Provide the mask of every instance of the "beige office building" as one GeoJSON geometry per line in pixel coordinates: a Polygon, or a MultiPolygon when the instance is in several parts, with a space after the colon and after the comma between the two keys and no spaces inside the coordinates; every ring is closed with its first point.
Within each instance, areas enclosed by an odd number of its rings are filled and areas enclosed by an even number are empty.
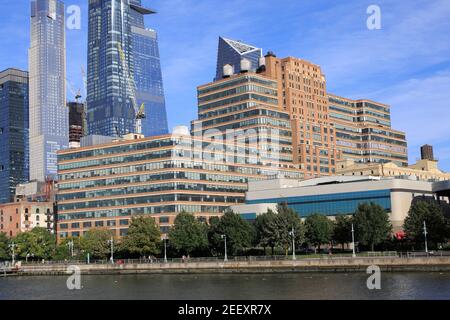
{"type": "Polygon", "coordinates": [[[450,180],[450,173],[443,172],[438,166],[438,162],[424,159],[425,160],[420,160],[415,164],[405,167],[399,166],[392,162],[384,164],[382,163],[371,163],[367,164],[361,163],[357,163],[352,160],[343,160],[338,162],[337,173],[338,175],[347,176],[366,176],[389,177],[406,177],[413,180],[430,181],[441,181],[450,180]]]}
{"type": "Polygon", "coordinates": [[[408,166],[408,160],[407,143],[405,133],[391,128],[391,119],[390,106],[380,103],[365,99],[359,100],[353,100],[330,94],[328,94],[330,119],[333,121],[336,132],[336,145],[339,151],[342,159],[346,159],[353,160],[357,163],[369,164],[378,163],[378,164],[392,162],[398,166],[408,166]]]}

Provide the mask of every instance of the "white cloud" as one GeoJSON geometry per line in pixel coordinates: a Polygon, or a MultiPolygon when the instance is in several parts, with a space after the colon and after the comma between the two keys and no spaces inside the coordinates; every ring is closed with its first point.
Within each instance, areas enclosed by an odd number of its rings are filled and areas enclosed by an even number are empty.
{"type": "MultiPolygon", "coordinates": [[[[418,157],[419,151],[419,147],[424,144],[430,144],[438,146],[436,156],[443,160],[450,160],[450,127],[448,119],[450,103],[450,70],[446,72],[441,72],[434,75],[422,78],[416,78],[404,81],[396,85],[367,95],[376,100],[384,102],[391,105],[392,119],[394,128],[406,131],[409,144],[411,161],[418,157]]],[[[450,169],[450,161],[445,161],[444,166],[450,169]]]]}
{"type": "Polygon", "coordinates": [[[443,30],[450,30],[450,2],[446,0],[436,1],[410,1],[406,2],[378,1],[382,11],[382,30],[369,31],[366,27],[365,20],[367,16],[365,10],[369,2],[363,1],[359,4],[349,2],[326,10],[318,16],[319,22],[318,26],[309,33],[296,37],[291,45],[294,51],[296,46],[301,48],[306,47],[309,57],[315,62],[322,65],[328,77],[331,87],[352,93],[352,87],[375,87],[391,81],[422,68],[448,61],[450,54],[450,33],[443,30]]]}

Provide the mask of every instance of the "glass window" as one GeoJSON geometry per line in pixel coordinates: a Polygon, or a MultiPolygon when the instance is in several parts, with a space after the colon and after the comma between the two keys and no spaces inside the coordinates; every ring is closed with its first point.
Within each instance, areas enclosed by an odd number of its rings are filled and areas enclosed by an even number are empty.
{"type": "Polygon", "coordinates": [[[159,219],[159,223],[169,223],[169,217],[160,217],[159,219]]]}
{"type": "Polygon", "coordinates": [[[83,228],[90,228],[92,226],[92,222],[84,222],[83,224],[83,228]]]}

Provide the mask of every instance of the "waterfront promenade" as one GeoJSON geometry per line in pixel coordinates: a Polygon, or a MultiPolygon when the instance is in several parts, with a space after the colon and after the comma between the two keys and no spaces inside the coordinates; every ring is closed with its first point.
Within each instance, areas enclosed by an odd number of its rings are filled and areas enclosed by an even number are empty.
{"type": "Polygon", "coordinates": [[[292,273],[311,272],[365,272],[368,266],[376,265],[383,271],[435,271],[439,272],[450,271],[450,256],[446,256],[388,255],[374,256],[367,255],[354,258],[346,256],[338,257],[323,256],[316,258],[301,258],[294,260],[288,257],[246,257],[231,259],[227,262],[215,258],[209,259],[192,259],[185,261],[178,259],[169,260],[166,264],[163,260],[116,260],[114,264],[107,261],[99,261],[89,264],[82,262],[70,261],[62,263],[25,263],[12,268],[0,269],[1,275],[66,275],[69,266],[77,266],[82,274],[89,274],[93,275],[104,274],[182,274],[209,273],[283,273],[288,272],[292,273]]]}

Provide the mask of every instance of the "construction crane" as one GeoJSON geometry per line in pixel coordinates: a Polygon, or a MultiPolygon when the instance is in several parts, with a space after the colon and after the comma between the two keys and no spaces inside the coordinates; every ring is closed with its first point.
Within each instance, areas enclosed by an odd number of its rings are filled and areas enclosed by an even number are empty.
{"type": "Polygon", "coordinates": [[[84,88],[85,91],[84,91],[86,99],[85,99],[83,103],[84,107],[83,126],[83,136],[86,136],[87,134],[87,78],[86,73],[83,66],[81,66],[81,71],[84,88]]]}
{"type": "Polygon", "coordinates": [[[142,132],[142,120],[146,118],[145,108],[145,104],[143,102],[139,108],[137,106],[136,95],[137,87],[133,77],[130,72],[128,66],[126,62],[126,58],[120,43],[117,44],[117,45],[122,65],[123,70],[126,75],[127,83],[127,88],[131,93],[131,99],[133,107],[135,114],[135,121],[136,119],[135,129],[136,133],[141,134],[142,132]]]}
{"type": "MultiPolygon", "coordinates": [[[[81,97],[82,99],[81,89],[78,89],[78,91],[74,91],[74,87],[72,82],[66,78],[66,83],[76,102],[77,103],[81,103],[83,106],[83,115],[82,119],[83,122],[82,127],[83,131],[82,134],[84,137],[87,133],[87,122],[86,117],[87,113],[86,104],[86,100],[80,102],[81,97]]],[[[86,85],[84,69],[82,68],[83,82],[86,92],[86,85]]]]}
{"type": "Polygon", "coordinates": [[[80,98],[81,100],[81,94],[79,89],[77,92],[75,91],[72,83],[66,78],[66,82],[68,86],[70,91],[74,97],[77,103],[80,98]]]}

